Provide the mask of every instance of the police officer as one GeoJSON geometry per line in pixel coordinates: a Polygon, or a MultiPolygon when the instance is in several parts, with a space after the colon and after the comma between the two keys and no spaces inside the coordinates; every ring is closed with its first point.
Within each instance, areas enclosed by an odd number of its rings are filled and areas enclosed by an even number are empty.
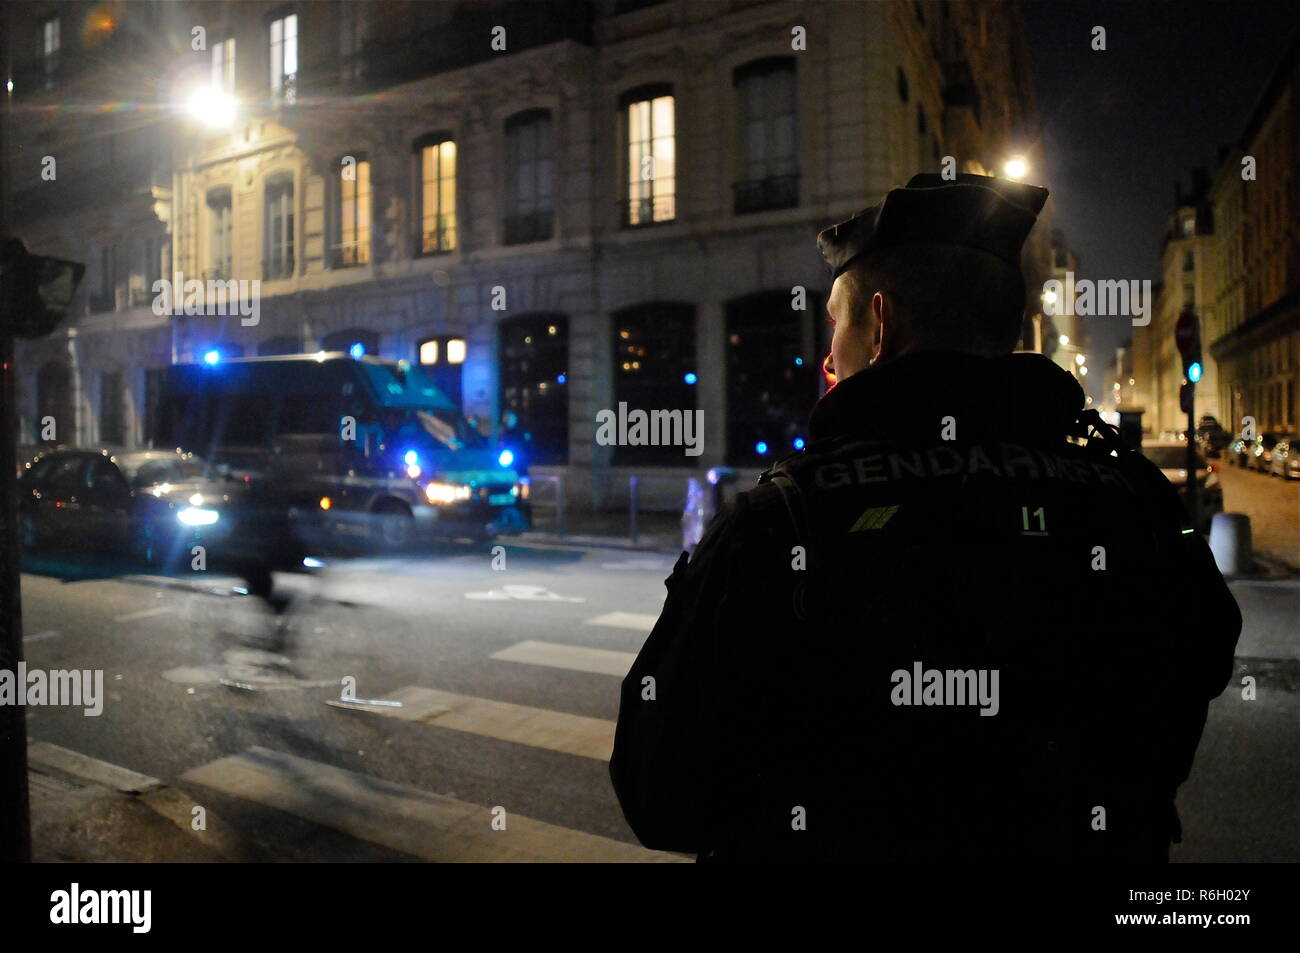
{"type": "Polygon", "coordinates": [[[1190,770],[1208,708],[1229,680],[1241,619],[1236,604],[1168,481],[1089,410],[1074,378],[1038,353],[1014,353],[1026,302],[1020,250],[1048,195],[1045,189],[982,176],[918,175],[877,205],[822,233],[817,240],[835,279],[827,306],[835,331],[824,369],[835,383],[812,411],[807,448],[780,461],[713,521],[693,558],[682,555],[669,579],[665,609],[623,684],[611,775],[626,818],[647,847],[699,854],[701,860],[842,859],[915,863],[1062,861],[1165,861],[1180,832],[1173,799],[1190,770]]]}

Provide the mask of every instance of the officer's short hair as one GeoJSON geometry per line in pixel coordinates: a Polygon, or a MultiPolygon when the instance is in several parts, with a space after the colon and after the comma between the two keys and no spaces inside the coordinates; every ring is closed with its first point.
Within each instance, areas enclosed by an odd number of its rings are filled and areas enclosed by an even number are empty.
{"type": "Polygon", "coordinates": [[[867,309],[875,291],[888,292],[912,345],[930,349],[951,349],[991,355],[1011,352],[1019,341],[1026,301],[1025,283],[1020,271],[994,255],[961,245],[914,243],[883,249],[853,262],[845,272],[856,286],[851,307],[867,309]]]}

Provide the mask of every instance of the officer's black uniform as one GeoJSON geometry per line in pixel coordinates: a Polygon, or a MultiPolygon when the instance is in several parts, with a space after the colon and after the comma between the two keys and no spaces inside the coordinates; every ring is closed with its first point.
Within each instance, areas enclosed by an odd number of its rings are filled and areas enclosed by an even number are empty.
{"type": "MultiPolygon", "coordinates": [[[[1190,769],[1210,701],[1227,683],[1242,619],[1202,538],[1192,530],[1171,483],[1089,412],[1075,379],[1039,354],[995,358],[926,351],[874,365],[838,384],[814,408],[807,450],[784,459],[713,522],[692,560],[678,559],[662,615],[624,683],[611,775],[628,822],[647,847],[701,853],[704,859],[846,859],[921,863],[1091,859],[1161,861],[1179,835],[1173,797],[1190,769]],[[920,687],[905,691],[899,675],[985,672],[986,694],[961,704],[928,704],[920,687]],[[1066,441],[1093,426],[1086,445],[1066,441]]],[[[961,676],[939,698],[953,701],[961,676]]]]}

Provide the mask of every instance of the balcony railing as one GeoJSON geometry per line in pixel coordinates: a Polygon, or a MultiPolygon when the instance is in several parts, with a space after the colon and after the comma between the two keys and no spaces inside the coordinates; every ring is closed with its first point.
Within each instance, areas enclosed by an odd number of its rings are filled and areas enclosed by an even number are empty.
{"type": "Polygon", "coordinates": [[[416,256],[444,253],[452,251],[456,248],[456,224],[454,214],[436,216],[436,221],[427,223],[427,227],[415,236],[415,252],[416,256]]]}
{"type": "Polygon", "coordinates": [[[664,194],[650,197],[628,199],[622,202],[624,226],[634,228],[667,224],[675,220],[675,194],[664,194]]]}
{"type": "Polygon", "coordinates": [[[550,209],[524,214],[507,216],[504,220],[504,232],[503,239],[505,244],[522,244],[547,240],[552,236],[553,224],[553,213],[550,209]]]}
{"type": "Polygon", "coordinates": [[[797,173],[738,182],[733,185],[734,195],[734,211],[737,215],[766,210],[793,208],[799,205],[797,173]]]}
{"type": "Polygon", "coordinates": [[[340,243],[330,246],[328,255],[329,267],[334,269],[360,266],[370,263],[370,243],[368,239],[357,241],[340,243]]]}

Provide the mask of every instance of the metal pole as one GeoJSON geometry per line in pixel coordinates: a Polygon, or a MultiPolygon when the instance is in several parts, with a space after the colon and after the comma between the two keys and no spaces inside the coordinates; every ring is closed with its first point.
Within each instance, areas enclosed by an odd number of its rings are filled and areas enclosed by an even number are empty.
{"type": "Polygon", "coordinates": [[[1199,533],[1201,529],[1201,523],[1198,502],[1198,494],[1199,490],[1197,474],[1196,459],[1194,398],[1195,384],[1189,383],[1189,393],[1191,397],[1188,404],[1187,450],[1186,464],[1187,468],[1187,503],[1195,531],[1199,533]]]}
{"type": "Polygon", "coordinates": [[[637,509],[638,509],[637,499],[638,491],[638,477],[634,475],[630,477],[629,492],[629,536],[632,544],[636,544],[638,540],[637,509]]]}
{"type": "Polygon", "coordinates": [[[554,483],[556,490],[557,524],[558,535],[562,538],[566,535],[566,516],[565,512],[566,502],[566,498],[564,488],[564,475],[561,473],[556,476],[554,483]]]}
{"type": "MultiPolygon", "coordinates": [[[[18,665],[23,659],[20,590],[20,551],[18,527],[16,472],[16,391],[13,337],[0,332],[0,362],[4,363],[0,377],[0,670],[8,670],[17,679],[18,665]]],[[[23,704],[0,705],[0,862],[27,862],[31,860],[25,717],[23,704]]],[[[17,692],[24,693],[25,685],[17,684],[17,692]]]]}

